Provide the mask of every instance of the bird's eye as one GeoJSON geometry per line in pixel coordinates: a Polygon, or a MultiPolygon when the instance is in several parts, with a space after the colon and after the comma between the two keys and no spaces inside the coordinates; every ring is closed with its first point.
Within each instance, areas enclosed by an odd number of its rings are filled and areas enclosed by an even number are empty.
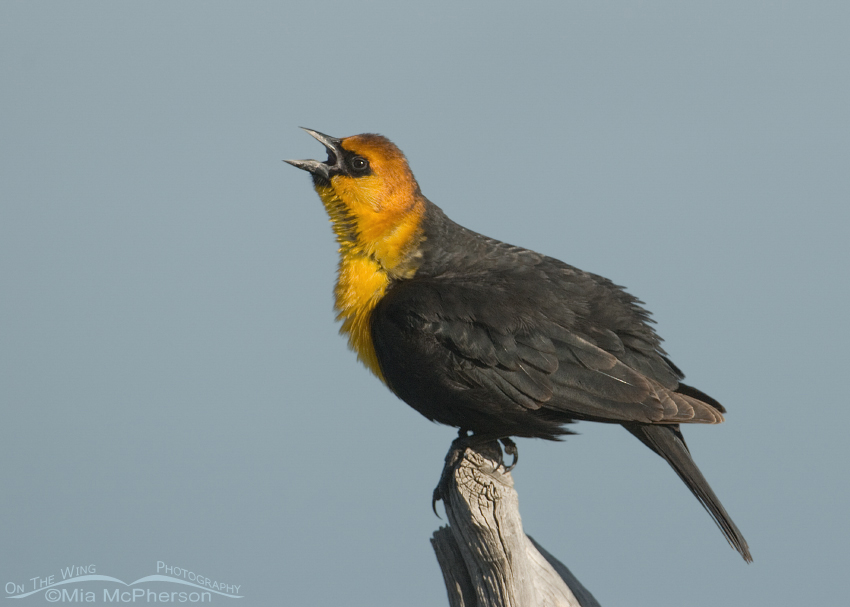
{"type": "Polygon", "coordinates": [[[369,167],[368,160],[360,156],[354,156],[351,160],[351,166],[354,171],[358,172],[362,172],[366,171],[369,167]]]}

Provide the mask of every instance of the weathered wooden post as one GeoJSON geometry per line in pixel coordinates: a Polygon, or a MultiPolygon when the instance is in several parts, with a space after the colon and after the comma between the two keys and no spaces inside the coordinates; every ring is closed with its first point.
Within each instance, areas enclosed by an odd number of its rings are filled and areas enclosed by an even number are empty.
{"type": "Polygon", "coordinates": [[[438,491],[445,507],[449,523],[434,533],[432,542],[445,582],[451,607],[599,607],[598,602],[565,567],[523,532],[517,497],[510,472],[501,462],[501,447],[494,442],[469,447],[461,454],[450,449],[438,491]]]}

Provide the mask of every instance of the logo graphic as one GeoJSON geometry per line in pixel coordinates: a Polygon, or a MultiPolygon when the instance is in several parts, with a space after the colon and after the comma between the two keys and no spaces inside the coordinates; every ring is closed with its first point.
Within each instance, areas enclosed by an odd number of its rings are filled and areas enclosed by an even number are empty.
{"type": "Polygon", "coordinates": [[[184,568],[169,565],[157,560],[156,574],[146,576],[129,583],[114,577],[97,574],[95,564],[68,567],[60,570],[61,580],[55,575],[31,578],[28,585],[10,581],[5,584],[6,599],[23,599],[41,594],[50,603],[79,603],[211,603],[214,596],[226,599],[241,599],[240,585],[222,583],[184,568]]]}

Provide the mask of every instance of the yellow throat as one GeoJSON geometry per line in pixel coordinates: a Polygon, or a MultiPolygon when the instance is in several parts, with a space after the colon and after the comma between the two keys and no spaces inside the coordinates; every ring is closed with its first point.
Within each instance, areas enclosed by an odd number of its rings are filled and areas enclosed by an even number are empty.
{"type": "Polygon", "coordinates": [[[334,292],[337,320],[343,321],[339,332],[348,336],[349,347],[356,352],[358,359],[380,379],[384,381],[371,336],[371,315],[392,280],[413,278],[421,258],[420,245],[424,239],[420,226],[425,202],[416,199],[404,212],[388,213],[386,209],[376,208],[372,205],[347,205],[337,194],[338,188],[330,185],[316,185],[316,189],[329,216],[339,247],[338,277],[334,292]]]}

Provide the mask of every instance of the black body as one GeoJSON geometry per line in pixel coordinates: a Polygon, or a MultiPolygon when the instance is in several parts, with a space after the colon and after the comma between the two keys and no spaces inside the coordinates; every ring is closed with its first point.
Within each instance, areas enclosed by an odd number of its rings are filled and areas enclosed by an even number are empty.
{"type": "Polygon", "coordinates": [[[371,315],[371,333],[380,368],[388,385],[398,396],[429,419],[478,434],[553,439],[570,432],[563,426],[577,420],[619,423],[667,461],[711,514],[733,547],[750,561],[748,545],[695,465],[682,438],[678,423],[718,423],[724,409],[716,400],[680,382],[684,375],[667,357],[640,301],[606,279],[577,269],[555,259],[479,235],[450,221],[433,203],[428,203],[423,221],[422,260],[413,278],[393,281],[371,315]]]}

